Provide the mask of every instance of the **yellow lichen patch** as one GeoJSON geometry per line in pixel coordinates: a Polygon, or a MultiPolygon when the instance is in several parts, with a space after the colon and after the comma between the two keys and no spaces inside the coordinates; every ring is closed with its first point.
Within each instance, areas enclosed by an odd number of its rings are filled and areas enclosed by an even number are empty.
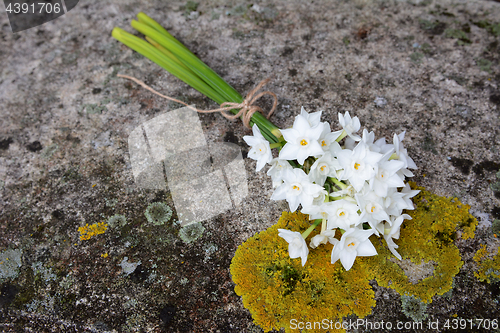
{"type": "MultiPolygon", "coordinates": [[[[330,261],[333,244],[326,244],[310,250],[306,265],[302,267],[300,258],[290,260],[288,252],[288,243],[277,234],[279,228],[303,233],[310,225],[307,216],[299,213],[284,213],[276,225],[252,237],[238,248],[230,268],[235,285],[235,292],[242,297],[244,306],[249,309],[255,322],[266,331],[284,328],[286,332],[292,332],[291,321],[306,323],[318,323],[325,318],[340,322],[347,316],[353,314],[361,318],[371,313],[371,309],[375,304],[374,293],[368,282],[375,279],[379,285],[392,288],[402,295],[411,295],[427,303],[436,295],[442,295],[451,289],[453,279],[463,264],[458,249],[454,243],[460,232],[463,239],[474,237],[477,220],[468,213],[469,206],[461,204],[457,199],[441,197],[417,187],[421,192],[413,199],[417,209],[408,212],[413,220],[406,220],[402,226],[399,239],[394,241],[399,245],[397,250],[403,258],[402,263],[390,253],[383,239],[372,235],[371,240],[379,254],[371,257],[358,257],[350,270],[346,271],[338,261],[332,265],[330,261]]],[[[491,263],[478,253],[484,272],[500,268],[498,256],[491,263]]],[[[315,230],[308,238],[307,242],[319,232],[315,230]]],[[[311,329],[302,332],[326,331],[311,329]]],[[[329,332],[334,332],[335,328],[329,328],[329,332]]]]}
{"type": "Polygon", "coordinates": [[[453,242],[456,238],[458,229],[462,229],[462,239],[474,237],[474,232],[478,222],[468,211],[470,207],[461,203],[455,198],[442,197],[431,193],[423,188],[419,187],[420,193],[412,199],[417,206],[415,210],[407,212],[413,220],[406,220],[402,226],[399,240],[395,240],[399,247],[397,250],[403,258],[409,260],[416,265],[432,264],[434,268],[433,274],[417,281],[412,276],[408,276],[395,260],[387,260],[392,257],[384,242],[372,236],[372,241],[377,249],[379,255],[368,258],[375,273],[377,282],[382,286],[392,288],[402,295],[409,294],[426,302],[430,302],[435,294],[441,295],[452,289],[453,277],[458,273],[460,268],[463,264],[458,249],[453,242]]]}
{"type": "MultiPolygon", "coordinates": [[[[291,321],[317,323],[326,318],[335,322],[341,322],[343,317],[353,313],[360,317],[368,315],[375,304],[373,291],[368,282],[373,276],[366,265],[356,263],[351,270],[345,271],[340,263],[330,264],[330,258],[333,245],[329,244],[310,251],[306,265],[302,267],[300,258],[290,260],[288,252],[288,243],[278,235],[277,229],[282,228],[303,232],[310,226],[307,216],[299,213],[289,213],[285,212],[276,225],[252,237],[239,247],[231,264],[231,274],[236,285],[235,292],[242,297],[244,306],[249,309],[255,322],[266,331],[283,328],[288,332],[292,332],[291,321]]],[[[311,329],[303,332],[324,332],[324,329],[311,329]]],[[[359,263],[365,258],[358,258],[359,263]]],[[[311,237],[318,233],[313,231],[311,237]]],[[[334,327],[329,332],[336,331],[334,327]]]]}
{"type": "Polygon", "coordinates": [[[487,249],[486,245],[481,245],[481,248],[477,252],[473,258],[476,263],[478,263],[479,268],[477,272],[474,272],[474,274],[480,281],[490,283],[493,281],[500,279],[500,251],[497,247],[497,252],[495,256],[491,259],[488,258],[490,254],[487,249]]]}
{"type": "Polygon", "coordinates": [[[87,240],[96,235],[103,234],[107,230],[107,226],[109,226],[104,222],[98,222],[100,223],[95,223],[91,225],[85,224],[87,225],[77,228],[80,233],[80,240],[87,240]]]}

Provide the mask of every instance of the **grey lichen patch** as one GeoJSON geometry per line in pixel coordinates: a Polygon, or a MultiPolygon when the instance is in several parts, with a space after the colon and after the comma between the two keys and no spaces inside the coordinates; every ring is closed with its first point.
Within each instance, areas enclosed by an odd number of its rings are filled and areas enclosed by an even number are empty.
{"type": "Polygon", "coordinates": [[[128,262],[128,257],[124,257],[119,266],[121,266],[122,270],[124,274],[128,275],[134,272],[136,269],[141,263],[141,261],[136,262],[134,263],[128,262]]]}
{"type": "Polygon", "coordinates": [[[490,187],[493,191],[500,192],[500,169],[496,174],[497,179],[499,179],[499,181],[494,183],[490,184],[490,187]]]}
{"type": "Polygon", "coordinates": [[[490,73],[491,73],[491,69],[492,63],[490,60],[482,58],[480,58],[476,60],[478,67],[483,71],[490,73]]]}
{"type": "Polygon", "coordinates": [[[466,32],[466,31],[458,29],[446,29],[445,34],[446,37],[451,38],[457,39],[457,44],[460,45],[467,45],[472,43],[466,32]]]}
{"type": "Polygon", "coordinates": [[[118,199],[112,199],[104,198],[106,206],[107,207],[115,207],[118,202],[118,199]]]}
{"type": "Polygon", "coordinates": [[[196,240],[202,236],[205,230],[201,223],[195,223],[184,226],[180,229],[179,233],[179,237],[187,244],[194,242],[196,240]]]}
{"type": "Polygon", "coordinates": [[[146,318],[141,314],[136,313],[128,317],[127,318],[126,324],[122,326],[122,329],[126,332],[135,332],[142,331],[145,327],[147,323],[146,318]]]}
{"type": "Polygon", "coordinates": [[[410,57],[411,61],[417,64],[419,64],[421,63],[424,56],[424,54],[420,52],[415,52],[410,55],[410,57]]]}
{"type": "Polygon", "coordinates": [[[427,304],[418,299],[411,295],[403,295],[401,298],[402,310],[405,315],[411,319],[416,322],[421,322],[426,319],[428,315],[426,313],[427,308],[427,304]]]}
{"type": "Polygon", "coordinates": [[[40,262],[36,262],[31,265],[31,267],[35,276],[37,275],[40,276],[43,281],[48,282],[56,280],[57,276],[52,272],[52,268],[47,268],[40,262]]]}
{"type": "Polygon", "coordinates": [[[47,296],[42,299],[35,299],[30,303],[26,305],[27,310],[30,312],[34,312],[49,313],[53,311],[54,310],[55,298],[51,296],[47,296]]]}
{"type": "Polygon", "coordinates": [[[41,156],[41,157],[45,159],[49,159],[58,149],[58,145],[57,144],[53,144],[48,146],[42,151],[41,156]]]}
{"type": "Polygon", "coordinates": [[[167,204],[160,202],[154,202],[148,206],[144,214],[149,222],[156,225],[163,225],[171,219],[172,215],[172,210],[167,204]]]}
{"type": "Polygon", "coordinates": [[[494,219],[494,221],[492,223],[491,229],[493,234],[498,236],[499,234],[500,236],[500,219],[494,219]]]}
{"type": "Polygon", "coordinates": [[[89,104],[84,104],[81,108],[81,112],[83,112],[85,110],[87,114],[101,114],[104,112],[102,111],[107,111],[107,107],[105,105],[89,104]]]}
{"type": "Polygon", "coordinates": [[[473,23],[475,24],[475,25],[481,28],[485,29],[490,33],[496,37],[500,35],[500,23],[492,23],[487,20],[481,20],[473,23]]]}
{"type": "Polygon", "coordinates": [[[204,262],[205,263],[206,263],[211,259],[211,255],[215,253],[218,249],[218,247],[217,245],[212,243],[209,243],[205,245],[203,249],[205,253],[204,262]]]}
{"type": "Polygon", "coordinates": [[[423,259],[420,265],[416,264],[407,259],[405,260],[399,260],[392,258],[389,260],[396,262],[401,268],[405,273],[409,280],[412,284],[416,284],[423,279],[424,279],[433,275],[435,265],[437,264],[433,261],[426,262],[425,263],[423,259]]]}
{"type": "Polygon", "coordinates": [[[76,282],[75,278],[71,275],[67,275],[69,276],[65,276],[59,283],[59,286],[65,290],[69,290],[74,284],[76,282]]]}
{"type": "Polygon", "coordinates": [[[125,216],[118,214],[117,214],[108,218],[107,221],[108,226],[112,228],[116,228],[125,226],[127,224],[127,220],[125,216]]]}
{"type": "Polygon", "coordinates": [[[22,265],[22,250],[18,249],[12,250],[14,249],[8,249],[0,253],[0,279],[15,278],[19,273],[19,269],[22,265]]]}
{"type": "Polygon", "coordinates": [[[123,308],[126,309],[133,309],[137,307],[138,303],[137,299],[131,298],[124,303],[123,304],[123,308]]]}

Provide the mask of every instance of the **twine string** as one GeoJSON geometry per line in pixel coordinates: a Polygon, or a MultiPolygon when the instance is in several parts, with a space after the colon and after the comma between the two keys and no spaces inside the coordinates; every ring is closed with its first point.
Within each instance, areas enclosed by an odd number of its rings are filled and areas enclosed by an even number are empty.
{"type": "Polygon", "coordinates": [[[133,77],[127,75],[117,74],[117,77],[122,77],[133,81],[147,90],[161,97],[174,102],[179,103],[199,113],[209,113],[220,112],[226,119],[233,120],[241,117],[243,122],[244,126],[250,129],[250,119],[255,112],[263,113],[263,109],[259,106],[253,105],[258,99],[265,95],[269,95],[274,98],[272,109],[267,114],[266,118],[269,119],[275,110],[277,105],[277,96],[273,92],[267,91],[256,93],[271,80],[269,78],[263,80],[253,89],[248,93],[243,102],[239,103],[231,102],[225,102],[221,104],[219,108],[208,110],[201,110],[193,107],[182,101],[162,94],[156,91],[141,81],[133,77]],[[226,113],[233,109],[240,109],[236,115],[226,113]]]}

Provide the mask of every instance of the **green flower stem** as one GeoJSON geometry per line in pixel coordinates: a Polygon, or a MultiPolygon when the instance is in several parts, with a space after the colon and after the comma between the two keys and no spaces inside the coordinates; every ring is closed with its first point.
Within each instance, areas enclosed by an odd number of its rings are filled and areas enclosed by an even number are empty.
{"type": "Polygon", "coordinates": [[[394,160],[399,159],[399,156],[395,153],[394,153],[390,156],[389,160],[394,160]]]}
{"type": "MultiPolygon", "coordinates": [[[[120,28],[115,27],[112,32],[113,37],[137,52],[143,55],[154,62],[204,95],[220,104],[225,99],[221,96],[209,86],[187,67],[185,65],[181,65],[176,62],[177,57],[173,54],[171,58],[165,53],[163,49],[157,48],[143,40],[127,32],[120,28]]],[[[259,113],[257,113],[253,116],[259,115],[263,118],[258,118],[264,126],[259,126],[264,137],[271,143],[279,141],[271,132],[277,127],[259,113]]],[[[236,110],[230,110],[235,114],[239,111],[236,110]]],[[[253,125],[254,121],[249,123],[253,125]]]]}
{"type": "Polygon", "coordinates": [[[210,87],[193,74],[179,66],[175,62],[153,46],[145,41],[135,36],[134,36],[119,28],[115,27],[112,32],[113,37],[134,50],[148,58],[174,75],[206,96],[214,100],[220,100],[223,98],[210,87]]]}
{"type": "Polygon", "coordinates": [[[176,62],[179,66],[181,66],[185,69],[190,71],[191,73],[195,75],[195,73],[193,72],[178,59],[175,55],[159,44],[150,38],[146,36],[145,38],[149,43],[155,47],[172,60],[176,62]]]}
{"type": "Polygon", "coordinates": [[[305,231],[302,234],[302,236],[305,240],[313,230],[321,223],[322,223],[322,219],[316,219],[312,225],[305,231]]]}
{"type": "Polygon", "coordinates": [[[135,20],[132,20],[131,26],[138,31],[149,37],[170,51],[182,62],[194,72],[204,81],[222,96],[224,100],[220,104],[226,101],[240,103],[244,100],[241,95],[230,86],[212,70],[194,55],[185,48],[180,45],[148,25],[135,20]]]}
{"type": "MultiPolygon", "coordinates": [[[[159,24],[142,12],[137,15],[138,21],[133,20],[132,25],[135,29],[144,34],[149,43],[145,42],[141,39],[126,32],[119,28],[115,28],[112,33],[112,36],[123,43],[156,63],[201,93],[219,104],[226,102],[240,103],[244,100],[241,95],[211,69],[198,58],[186,47],[159,24]]],[[[261,113],[256,113],[251,116],[250,126],[257,124],[263,135],[270,143],[275,143],[279,142],[282,136],[280,130],[265,117],[261,113]]],[[[239,113],[238,109],[229,110],[234,114],[239,113]]]]}
{"type": "Polygon", "coordinates": [[[270,146],[271,149],[278,148],[283,146],[282,142],[278,142],[276,143],[271,143],[270,146]]]}
{"type": "Polygon", "coordinates": [[[176,43],[190,52],[188,48],[186,47],[158,23],[154,20],[141,11],[137,15],[138,21],[149,26],[157,31],[174,42],[176,43]]]}
{"type": "Polygon", "coordinates": [[[342,182],[337,179],[333,177],[328,177],[328,181],[329,180],[335,184],[336,185],[343,190],[347,188],[348,186],[342,182]]]}
{"type": "Polygon", "coordinates": [[[336,142],[340,142],[346,135],[347,137],[347,133],[344,129],[341,134],[336,140],[336,142]]]}

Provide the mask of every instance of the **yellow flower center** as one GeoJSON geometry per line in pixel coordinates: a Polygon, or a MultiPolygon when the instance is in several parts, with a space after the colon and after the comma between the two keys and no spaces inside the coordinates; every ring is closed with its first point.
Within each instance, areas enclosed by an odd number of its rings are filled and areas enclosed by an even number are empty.
{"type": "Polygon", "coordinates": [[[355,163],[354,166],[354,167],[357,171],[360,165],[359,163],[355,163]]]}
{"type": "Polygon", "coordinates": [[[342,211],[339,215],[340,217],[345,216],[345,213],[343,212],[342,211]]]}
{"type": "Polygon", "coordinates": [[[326,146],[327,145],[325,141],[326,140],[322,140],[321,144],[322,146],[326,146]]]}
{"type": "Polygon", "coordinates": [[[294,190],[300,190],[300,187],[299,187],[295,185],[292,187],[294,190]]]}
{"type": "Polygon", "coordinates": [[[356,243],[352,242],[347,245],[349,246],[355,246],[355,244],[356,243]]]}
{"type": "Polygon", "coordinates": [[[371,213],[373,213],[376,207],[374,206],[372,206],[371,209],[371,213]]]}
{"type": "Polygon", "coordinates": [[[301,145],[304,146],[308,145],[308,142],[304,139],[303,138],[300,142],[301,145]]]}
{"type": "Polygon", "coordinates": [[[324,165],[319,168],[321,169],[319,170],[324,171],[325,167],[325,165],[324,165]]]}

